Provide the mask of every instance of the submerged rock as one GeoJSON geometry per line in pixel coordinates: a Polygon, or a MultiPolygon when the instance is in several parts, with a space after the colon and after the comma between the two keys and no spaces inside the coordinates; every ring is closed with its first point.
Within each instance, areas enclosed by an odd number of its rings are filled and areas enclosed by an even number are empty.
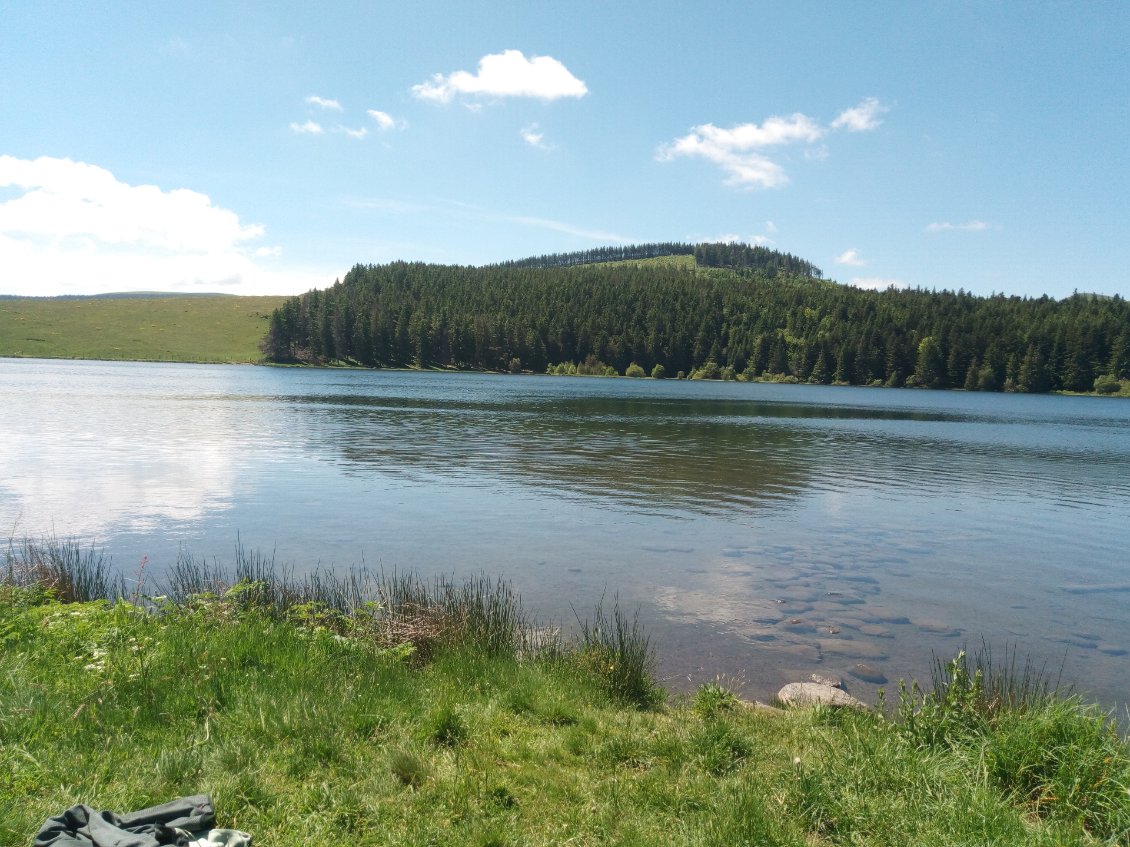
{"type": "Polygon", "coordinates": [[[865,663],[856,663],[851,670],[851,674],[862,681],[874,684],[881,685],[886,684],[888,680],[881,670],[865,663]]]}
{"type": "Polygon", "coordinates": [[[830,685],[814,682],[788,683],[778,693],[777,697],[779,701],[787,706],[794,706],[799,707],[821,705],[867,709],[866,704],[842,690],[830,685]]]}

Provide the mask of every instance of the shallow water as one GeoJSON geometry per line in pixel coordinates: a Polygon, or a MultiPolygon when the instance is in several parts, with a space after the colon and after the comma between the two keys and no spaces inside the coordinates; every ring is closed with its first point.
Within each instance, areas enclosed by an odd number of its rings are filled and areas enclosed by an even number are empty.
{"type": "Polygon", "coordinates": [[[510,578],[538,617],[570,622],[605,593],[640,608],[675,688],[723,675],[751,696],[769,697],[780,684],[816,673],[844,676],[853,692],[873,697],[876,680],[926,676],[932,653],[947,657],[966,644],[1015,645],[1110,707],[1122,709],[1128,698],[1124,671],[1130,635],[1130,404],[1124,400],[746,384],[0,359],[0,528],[17,537],[50,534],[103,544],[127,575],[148,555],[147,578],[156,579],[181,547],[229,561],[238,538],[299,569],[360,565],[452,574],[485,571],[510,578]]]}

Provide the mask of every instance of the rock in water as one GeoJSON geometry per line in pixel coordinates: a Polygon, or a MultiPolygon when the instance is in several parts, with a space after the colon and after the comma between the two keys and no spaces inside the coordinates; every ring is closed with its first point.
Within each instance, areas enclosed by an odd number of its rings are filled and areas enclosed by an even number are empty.
{"type": "Polygon", "coordinates": [[[851,670],[851,674],[862,681],[879,685],[883,685],[887,683],[888,679],[882,671],[872,666],[865,663],[856,663],[851,670]]]}
{"type": "Polygon", "coordinates": [[[802,706],[825,705],[836,707],[848,707],[862,709],[867,709],[866,705],[861,701],[840,689],[824,684],[813,682],[791,683],[784,686],[778,693],[777,698],[784,704],[788,706],[802,706]]]}

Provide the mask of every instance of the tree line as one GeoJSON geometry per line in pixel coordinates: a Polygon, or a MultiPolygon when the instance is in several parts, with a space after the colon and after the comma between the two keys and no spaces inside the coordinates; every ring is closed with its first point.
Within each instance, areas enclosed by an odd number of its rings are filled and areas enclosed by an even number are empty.
{"type": "Polygon", "coordinates": [[[787,254],[749,245],[695,245],[695,265],[607,264],[625,259],[688,254],[656,252],[686,245],[662,244],[584,252],[609,257],[598,262],[540,259],[478,267],[399,262],[356,266],[331,287],[292,298],[272,314],[262,350],[269,361],[348,362],[369,367],[408,366],[544,372],[570,363],[623,374],[633,364],[643,371],[725,378],[775,378],[808,382],[1032,392],[1059,390],[1086,391],[1130,377],[1130,308],[1122,298],[1078,294],[1062,300],[919,290],[864,291],[822,279],[818,268],[787,254]]]}
{"type": "Polygon", "coordinates": [[[792,255],[760,246],[752,246],[737,242],[690,244],[671,242],[636,245],[607,246],[566,253],[535,256],[496,264],[490,267],[533,268],[540,269],[602,263],[645,260],[670,256],[693,256],[697,265],[705,267],[728,268],[734,270],[760,269],[771,275],[780,272],[806,275],[821,279],[822,271],[811,263],[792,255]]]}

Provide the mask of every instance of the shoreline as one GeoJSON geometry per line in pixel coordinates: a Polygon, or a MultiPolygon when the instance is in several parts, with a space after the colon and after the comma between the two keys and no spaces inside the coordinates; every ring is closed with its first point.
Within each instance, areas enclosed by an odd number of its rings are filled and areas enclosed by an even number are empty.
{"type": "Polygon", "coordinates": [[[638,663],[642,634],[615,607],[591,618],[582,643],[568,650],[527,632],[519,642],[496,638],[516,619],[473,613],[506,598],[487,583],[416,590],[401,582],[396,614],[368,608],[352,621],[335,616],[332,605],[309,600],[278,608],[269,587],[250,579],[223,589],[161,599],[153,610],[95,600],[59,603],[34,584],[0,584],[1,667],[7,780],[0,783],[0,840],[25,844],[46,818],[81,802],[99,809],[133,809],[203,792],[214,796],[219,820],[266,843],[341,844],[344,831],[356,843],[557,844],[567,841],[660,845],[685,844],[831,844],[866,833],[873,843],[990,843],[1003,845],[1121,843],[1130,830],[1130,746],[1109,719],[1079,701],[1057,697],[1038,676],[961,653],[939,666],[930,690],[903,690],[872,710],[825,686],[789,686],[786,709],[745,704],[722,682],[704,683],[685,697],[657,697],[638,663]],[[458,602],[442,614],[449,588],[458,602]]]}
{"type": "MultiPolygon", "coordinates": [[[[781,379],[761,377],[729,380],[706,378],[701,379],[672,377],[656,378],[648,376],[631,377],[621,374],[553,374],[524,371],[515,374],[501,370],[482,370],[447,367],[370,367],[348,363],[332,364],[286,363],[255,361],[113,358],[56,357],[38,356],[3,355],[0,360],[9,359],[15,361],[61,361],[110,363],[169,364],[221,366],[246,366],[288,369],[409,373],[465,374],[475,375],[568,377],[658,382],[693,382],[815,386],[834,388],[867,389],[877,388],[914,391],[1024,396],[1024,392],[969,392],[963,388],[930,388],[922,386],[857,385],[848,383],[816,383],[804,382],[791,378],[781,379]]],[[[1116,393],[1076,392],[1061,390],[1045,392],[1034,396],[1088,397],[1105,398],[1130,398],[1130,384],[1125,384],[1121,391],[1116,393]]]]}

